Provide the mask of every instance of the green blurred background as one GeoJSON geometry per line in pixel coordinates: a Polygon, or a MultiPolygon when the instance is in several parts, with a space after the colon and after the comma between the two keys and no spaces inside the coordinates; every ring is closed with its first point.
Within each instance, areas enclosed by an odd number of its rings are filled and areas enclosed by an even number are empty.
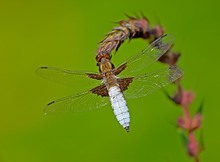
{"type": "MultiPolygon", "coordinates": [[[[177,117],[181,115],[181,109],[172,103],[159,91],[147,97],[134,100],[127,100],[130,109],[131,119],[131,126],[130,133],[126,133],[117,122],[113,114],[110,106],[91,112],[60,115],[54,115],[44,116],[43,111],[44,105],[54,99],[69,95],[73,93],[70,88],[47,81],[36,75],[35,70],[41,66],[54,66],[66,69],[98,71],[95,65],[94,54],[99,42],[116,24],[112,23],[126,18],[123,13],[132,15],[141,11],[148,17],[152,25],[160,22],[165,28],[167,32],[176,36],[174,49],[182,53],[179,65],[185,72],[183,86],[196,94],[196,99],[191,108],[193,114],[201,102],[205,98],[203,129],[205,145],[205,150],[200,156],[203,162],[215,162],[220,161],[219,148],[220,144],[219,113],[220,115],[219,102],[220,79],[218,70],[220,66],[219,62],[220,56],[219,52],[220,6],[217,0],[202,1],[196,0],[175,1],[151,0],[120,1],[116,0],[106,1],[36,0],[5,1],[1,0],[0,5],[0,88],[1,99],[0,106],[0,162],[67,162],[80,161],[84,162],[95,161],[125,161],[132,162],[140,161],[177,162],[193,161],[187,155],[182,143],[178,131],[174,125],[177,117]]],[[[147,44],[142,40],[136,40],[125,43],[114,57],[112,61],[116,64],[141,50],[147,44]]],[[[170,91],[175,89],[172,85],[166,88],[170,91]]]]}

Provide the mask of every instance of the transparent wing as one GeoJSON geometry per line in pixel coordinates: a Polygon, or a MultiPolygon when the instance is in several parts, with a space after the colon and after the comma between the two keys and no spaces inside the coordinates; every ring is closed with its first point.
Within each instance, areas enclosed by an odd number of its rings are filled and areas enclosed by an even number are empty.
{"type": "Polygon", "coordinates": [[[148,73],[139,77],[134,78],[133,80],[128,87],[128,89],[124,91],[125,97],[128,98],[135,98],[142,97],[148,95],[161,88],[173,82],[179,78],[183,75],[183,72],[177,67],[170,67],[168,68],[162,69],[154,72],[148,73]]]}
{"type": "Polygon", "coordinates": [[[68,70],[65,70],[53,67],[41,67],[36,70],[36,72],[37,74],[42,77],[51,81],[52,81],[65,85],[75,87],[77,87],[77,84],[80,84],[81,87],[88,86],[88,85],[93,86],[101,83],[100,82],[95,79],[90,78],[89,76],[93,75],[99,76],[99,74],[98,73],[84,72],[68,70]]]}
{"type": "Polygon", "coordinates": [[[125,70],[123,72],[122,70],[122,75],[136,76],[140,74],[141,73],[143,74],[142,70],[143,71],[147,67],[158,60],[171,46],[173,44],[174,38],[172,35],[163,35],[153,42],[138,54],[137,54],[129,59],[118,67],[125,66],[125,70]]]}
{"type": "Polygon", "coordinates": [[[108,97],[105,97],[99,96],[95,94],[90,91],[86,91],[79,94],[74,94],[76,95],[69,96],[59,99],[53,101],[46,105],[44,112],[45,114],[62,113],[73,112],[77,112],[90,111],[95,109],[100,108],[104,106],[109,103],[109,101],[108,97]]]}

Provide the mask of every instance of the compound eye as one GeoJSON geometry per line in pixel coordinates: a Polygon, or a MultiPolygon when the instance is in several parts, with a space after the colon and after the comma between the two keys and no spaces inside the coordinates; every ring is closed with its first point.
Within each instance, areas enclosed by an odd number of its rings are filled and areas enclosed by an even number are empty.
{"type": "Polygon", "coordinates": [[[96,61],[99,62],[101,61],[101,55],[99,54],[97,55],[96,56],[96,61]]]}

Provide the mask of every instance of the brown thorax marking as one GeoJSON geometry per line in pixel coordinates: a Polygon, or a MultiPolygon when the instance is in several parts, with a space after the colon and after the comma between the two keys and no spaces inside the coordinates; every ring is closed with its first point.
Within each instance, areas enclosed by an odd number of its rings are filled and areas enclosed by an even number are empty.
{"type": "Polygon", "coordinates": [[[114,66],[110,61],[109,59],[103,58],[102,57],[100,64],[99,62],[99,67],[101,75],[103,75],[104,83],[106,84],[107,88],[108,89],[113,86],[118,86],[117,82],[117,78],[115,74],[114,73],[114,66]]]}
{"type": "Polygon", "coordinates": [[[109,96],[108,93],[108,89],[113,86],[119,86],[121,90],[121,91],[125,91],[133,80],[133,78],[132,77],[120,79],[117,79],[117,75],[121,72],[126,68],[126,63],[120,66],[116,69],[114,69],[114,65],[111,63],[109,59],[104,58],[103,57],[99,63],[98,63],[100,71],[100,75],[94,74],[87,74],[90,78],[97,79],[104,79],[104,84],[103,84],[92,89],[90,91],[95,94],[102,96],[102,97],[109,96]]]}
{"type": "Polygon", "coordinates": [[[114,67],[112,63],[111,63],[109,59],[105,58],[102,58],[100,62],[99,63],[99,68],[101,73],[104,74],[107,72],[108,72],[112,71],[114,67]]]}
{"type": "Polygon", "coordinates": [[[127,65],[127,63],[125,63],[121,65],[117,68],[114,68],[114,66],[110,61],[109,59],[103,58],[102,57],[101,62],[98,63],[100,70],[101,74],[106,74],[104,73],[110,72],[115,75],[117,75],[121,73],[122,71],[126,69],[127,65]]]}

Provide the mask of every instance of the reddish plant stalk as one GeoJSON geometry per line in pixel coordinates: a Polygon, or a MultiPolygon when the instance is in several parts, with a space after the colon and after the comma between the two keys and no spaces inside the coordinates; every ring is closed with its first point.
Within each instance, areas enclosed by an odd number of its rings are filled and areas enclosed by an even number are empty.
{"type": "MultiPolygon", "coordinates": [[[[122,20],[118,22],[119,26],[112,29],[112,31],[106,34],[106,37],[101,41],[99,46],[96,52],[96,60],[98,64],[102,58],[106,58],[110,60],[112,56],[111,53],[113,50],[117,51],[122,44],[126,39],[142,38],[148,40],[150,43],[165,33],[164,28],[160,25],[155,25],[154,27],[150,27],[149,20],[144,16],[141,18],[137,18],[128,16],[129,20],[122,20]]],[[[185,131],[187,140],[186,148],[189,156],[194,158],[195,162],[199,162],[199,154],[204,146],[200,146],[196,140],[194,131],[201,127],[202,115],[200,111],[194,116],[191,115],[189,109],[190,104],[194,101],[194,96],[192,92],[183,89],[181,85],[181,81],[180,79],[174,83],[177,85],[177,91],[175,96],[171,97],[167,95],[169,99],[171,99],[175,104],[180,105],[183,113],[181,117],[178,118],[177,122],[177,126],[181,129],[185,131]]],[[[161,62],[167,64],[170,66],[175,66],[181,54],[174,52],[170,49],[158,60],[161,62]]]]}

